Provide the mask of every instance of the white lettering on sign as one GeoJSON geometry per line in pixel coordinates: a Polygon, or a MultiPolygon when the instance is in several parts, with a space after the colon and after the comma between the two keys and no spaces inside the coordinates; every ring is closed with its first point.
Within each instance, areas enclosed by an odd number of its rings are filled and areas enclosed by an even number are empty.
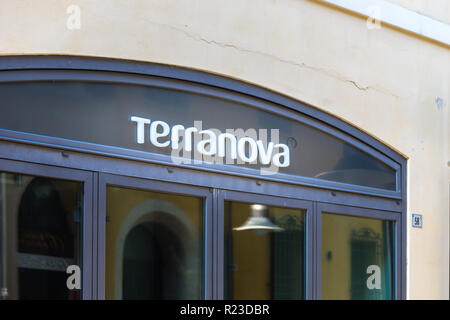
{"type": "MultiPolygon", "coordinates": [[[[216,162],[221,162],[216,158],[223,158],[243,164],[248,163],[254,164],[259,163],[263,165],[270,165],[270,168],[288,167],[290,164],[290,151],[287,145],[278,143],[278,129],[271,129],[272,139],[277,139],[274,141],[267,142],[267,129],[260,129],[260,137],[258,138],[255,129],[249,129],[245,132],[241,129],[227,129],[227,133],[222,133],[216,129],[202,130],[201,125],[201,121],[194,121],[195,126],[186,128],[182,125],[177,124],[171,127],[164,121],[153,121],[149,119],[135,116],[131,116],[130,121],[136,123],[136,143],[143,144],[147,141],[156,147],[162,148],[169,147],[173,150],[189,152],[193,151],[200,154],[204,158],[208,159],[207,163],[216,162]],[[145,137],[147,125],[149,128],[149,136],[148,141],[145,137]]],[[[264,174],[273,174],[276,172],[272,171],[264,171],[264,174]]],[[[182,156],[187,156],[184,152],[182,156]]]]}

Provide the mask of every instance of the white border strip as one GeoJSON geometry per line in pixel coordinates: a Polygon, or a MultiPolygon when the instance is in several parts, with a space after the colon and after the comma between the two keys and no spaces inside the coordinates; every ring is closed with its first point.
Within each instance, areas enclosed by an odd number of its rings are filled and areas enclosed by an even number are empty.
{"type": "Polygon", "coordinates": [[[450,46],[450,25],[402,7],[385,0],[321,0],[321,2],[325,2],[368,17],[370,16],[368,9],[371,7],[378,7],[380,10],[380,21],[391,25],[439,42],[450,46]]]}

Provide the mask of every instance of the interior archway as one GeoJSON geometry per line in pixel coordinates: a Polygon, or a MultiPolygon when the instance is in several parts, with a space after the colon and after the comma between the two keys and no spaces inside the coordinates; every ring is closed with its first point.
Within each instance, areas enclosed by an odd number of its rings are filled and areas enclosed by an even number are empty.
{"type": "Polygon", "coordinates": [[[196,262],[189,252],[198,250],[196,240],[195,229],[191,222],[187,219],[183,211],[171,203],[163,200],[153,199],[142,203],[134,208],[127,216],[122,225],[117,239],[115,259],[115,299],[182,299],[190,296],[190,293],[197,292],[199,284],[191,282],[185,275],[192,275],[196,270],[195,266],[196,262]],[[138,277],[134,277],[134,272],[138,277]]]}

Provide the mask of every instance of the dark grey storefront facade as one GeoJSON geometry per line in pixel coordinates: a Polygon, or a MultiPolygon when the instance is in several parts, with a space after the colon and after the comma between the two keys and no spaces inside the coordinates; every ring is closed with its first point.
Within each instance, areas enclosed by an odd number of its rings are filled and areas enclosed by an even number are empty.
{"type": "MultiPolygon", "coordinates": [[[[0,128],[0,160],[2,207],[2,288],[7,289],[7,298],[110,299],[406,299],[406,160],[390,148],[353,126],[315,108],[265,89],[212,74],[170,66],[112,59],[60,56],[0,57],[0,90],[2,94],[0,128]],[[149,144],[149,128],[145,127],[145,142],[139,143],[137,126],[129,118],[134,116],[188,128],[200,120],[204,129],[215,128],[220,132],[239,128],[261,130],[277,130],[277,140],[289,147],[289,166],[276,168],[276,173],[263,174],[258,163],[222,163],[203,161],[182,161],[174,163],[170,148],[149,144]],[[82,283],[80,289],[66,289],[67,265],[80,265],[82,283]],[[265,218],[266,228],[242,228],[253,217],[265,218]]],[[[169,141],[168,134],[158,141],[169,141]]]]}

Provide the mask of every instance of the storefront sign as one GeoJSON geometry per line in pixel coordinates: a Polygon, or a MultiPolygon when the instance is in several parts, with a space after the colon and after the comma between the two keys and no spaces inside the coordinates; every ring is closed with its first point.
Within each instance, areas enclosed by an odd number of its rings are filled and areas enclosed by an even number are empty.
{"type": "Polygon", "coordinates": [[[267,136],[258,139],[248,136],[238,136],[233,132],[242,132],[238,130],[230,129],[223,133],[216,129],[202,130],[195,126],[186,128],[182,125],[177,124],[171,127],[164,121],[153,121],[149,119],[135,116],[132,116],[129,120],[136,123],[136,142],[143,145],[146,141],[145,134],[147,125],[149,128],[149,137],[148,142],[155,146],[160,148],[169,147],[173,150],[183,150],[189,152],[196,152],[211,159],[211,157],[227,158],[228,159],[241,161],[245,163],[259,163],[263,165],[269,165],[277,167],[288,167],[290,164],[290,152],[287,145],[271,141],[267,143],[267,136]],[[200,139],[195,139],[195,135],[200,136],[200,139]]]}
{"type": "Polygon", "coordinates": [[[286,109],[286,116],[268,111],[263,104],[257,106],[213,96],[155,86],[92,82],[88,81],[30,81],[4,84],[0,86],[0,114],[8,114],[8,117],[0,117],[0,133],[2,137],[24,140],[38,140],[43,143],[59,146],[69,144],[77,149],[112,156],[123,156],[135,159],[175,165],[212,169],[218,171],[262,176],[279,174],[297,179],[316,179],[393,191],[398,189],[397,170],[354,145],[341,139],[343,135],[336,136],[325,126],[315,127],[318,123],[302,117],[295,119],[287,116],[292,113],[286,109]]]}

